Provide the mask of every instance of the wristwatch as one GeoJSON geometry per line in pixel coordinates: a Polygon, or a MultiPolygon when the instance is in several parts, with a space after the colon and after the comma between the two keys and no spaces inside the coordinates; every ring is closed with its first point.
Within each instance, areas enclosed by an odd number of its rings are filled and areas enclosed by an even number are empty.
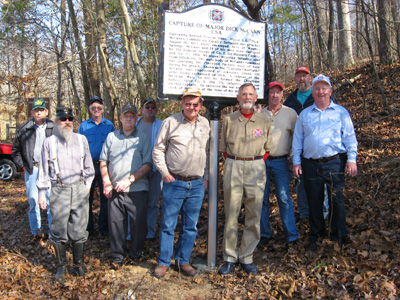
{"type": "Polygon", "coordinates": [[[135,179],[136,178],[132,175],[130,176],[129,177],[129,181],[131,184],[134,183],[135,179]]]}

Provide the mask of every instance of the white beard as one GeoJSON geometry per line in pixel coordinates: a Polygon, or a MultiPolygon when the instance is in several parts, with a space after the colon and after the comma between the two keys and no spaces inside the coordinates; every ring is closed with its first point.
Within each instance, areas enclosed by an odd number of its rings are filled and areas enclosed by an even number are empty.
{"type": "Polygon", "coordinates": [[[253,103],[244,103],[241,107],[245,109],[252,109],[254,105],[253,103]]]}
{"type": "Polygon", "coordinates": [[[58,125],[58,129],[61,136],[62,136],[68,143],[71,138],[73,133],[72,128],[68,129],[63,129],[65,128],[61,125],[58,125]]]}

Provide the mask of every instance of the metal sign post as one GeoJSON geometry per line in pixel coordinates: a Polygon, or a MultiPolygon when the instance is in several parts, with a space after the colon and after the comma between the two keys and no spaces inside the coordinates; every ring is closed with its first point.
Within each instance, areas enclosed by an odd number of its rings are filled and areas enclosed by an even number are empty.
{"type": "Polygon", "coordinates": [[[208,244],[208,254],[207,263],[209,267],[216,267],[217,231],[218,192],[218,152],[220,112],[225,107],[237,104],[236,96],[238,88],[245,82],[251,82],[255,87],[259,96],[258,104],[263,102],[264,92],[266,28],[265,23],[252,21],[230,7],[217,4],[204,4],[179,13],[164,11],[163,35],[160,45],[160,60],[158,94],[158,98],[166,100],[178,98],[187,87],[194,86],[199,87],[204,98],[204,104],[210,115],[211,134],[210,149],[208,244]]]}

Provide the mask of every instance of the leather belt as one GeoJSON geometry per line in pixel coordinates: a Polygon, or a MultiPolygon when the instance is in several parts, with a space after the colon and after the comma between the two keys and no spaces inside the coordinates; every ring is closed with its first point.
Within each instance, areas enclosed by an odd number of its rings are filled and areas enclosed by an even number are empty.
{"type": "Polygon", "coordinates": [[[33,166],[35,167],[39,167],[39,163],[37,162],[33,162],[33,166]]]}
{"type": "Polygon", "coordinates": [[[174,179],[178,179],[186,182],[191,181],[197,180],[198,179],[202,177],[198,176],[194,176],[186,177],[175,174],[173,174],[171,173],[172,176],[176,178],[174,179]]]}
{"type": "Polygon", "coordinates": [[[289,156],[287,155],[284,155],[280,156],[268,156],[267,160],[268,159],[273,160],[275,159],[279,159],[286,158],[289,156]]]}
{"type": "Polygon", "coordinates": [[[339,154],[334,155],[329,157],[320,158],[318,159],[314,159],[310,158],[309,160],[318,162],[323,163],[325,163],[337,158],[341,155],[339,154]]]}
{"type": "Polygon", "coordinates": [[[241,157],[229,155],[227,155],[227,159],[228,158],[235,160],[250,161],[256,160],[263,159],[263,156],[246,157],[241,157]]]}

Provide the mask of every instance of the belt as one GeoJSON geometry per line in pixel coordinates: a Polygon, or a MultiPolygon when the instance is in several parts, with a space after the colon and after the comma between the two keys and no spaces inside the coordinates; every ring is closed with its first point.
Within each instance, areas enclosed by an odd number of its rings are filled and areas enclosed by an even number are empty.
{"type": "Polygon", "coordinates": [[[341,155],[339,154],[334,155],[329,157],[320,158],[318,159],[314,159],[310,158],[309,160],[318,162],[323,163],[325,163],[337,158],[341,155]]]}
{"type": "Polygon", "coordinates": [[[37,162],[33,162],[33,166],[35,167],[39,167],[39,163],[37,162]]]}
{"type": "Polygon", "coordinates": [[[97,162],[93,161],[93,165],[96,167],[97,166],[99,166],[99,161],[95,161],[97,162]]]}
{"type": "Polygon", "coordinates": [[[170,174],[174,177],[176,178],[174,179],[178,179],[186,182],[191,181],[193,181],[201,178],[201,176],[192,176],[186,177],[174,174],[170,174]]]}
{"type": "Polygon", "coordinates": [[[227,159],[228,158],[235,160],[250,161],[256,160],[263,159],[263,156],[246,157],[241,157],[229,155],[227,155],[227,159]]]}
{"type": "Polygon", "coordinates": [[[267,160],[268,159],[273,160],[275,159],[279,159],[286,158],[289,156],[287,155],[284,155],[280,156],[268,156],[267,160]]]}

